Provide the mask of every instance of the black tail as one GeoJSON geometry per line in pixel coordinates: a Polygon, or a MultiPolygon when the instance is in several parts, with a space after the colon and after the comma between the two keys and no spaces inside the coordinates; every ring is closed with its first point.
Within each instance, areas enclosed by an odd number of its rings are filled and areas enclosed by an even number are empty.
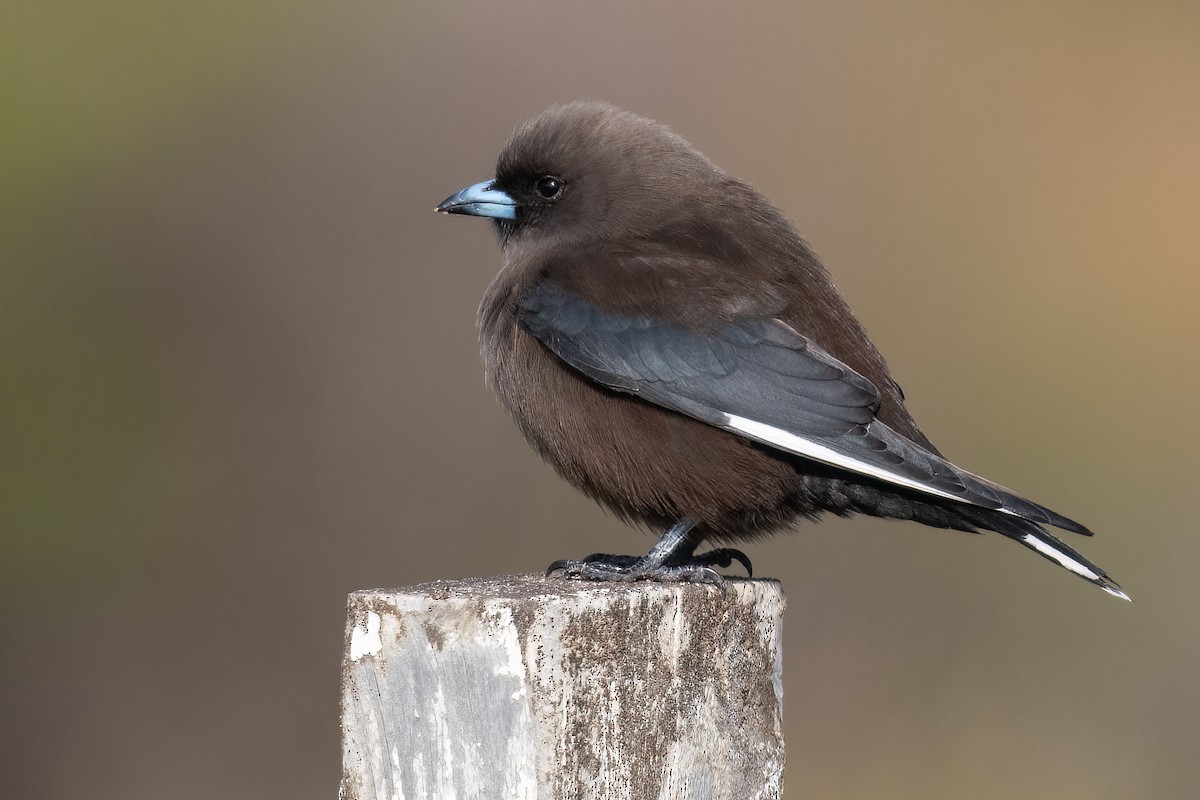
{"type": "Polygon", "coordinates": [[[975,515],[979,526],[993,530],[1026,546],[1040,555],[1092,583],[1114,596],[1127,600],[1132,600],[1115,581],[1108,577],[1104,570],[1093,564],[1078,552],[1036,523],[1022,518],[1000,512],[987,512],[975,515]]]}

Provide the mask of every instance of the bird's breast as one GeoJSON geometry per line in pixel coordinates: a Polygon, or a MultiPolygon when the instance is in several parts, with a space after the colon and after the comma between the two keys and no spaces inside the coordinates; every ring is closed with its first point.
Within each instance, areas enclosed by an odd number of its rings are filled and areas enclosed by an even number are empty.
{"type": "Polygon", "coordinates": [[[779,506],[792,489],[797,476],[790,466],[744,440],[691,418],[597,384],[561,361],[520,324],[513,304],[501,294],[489,293],[480,311],[481,348],[488,381],[533,448],[570,483],[622,517],[660,527],[686,516],[716,531],[732,531],[747,514],[754,515],[779,506]]]}

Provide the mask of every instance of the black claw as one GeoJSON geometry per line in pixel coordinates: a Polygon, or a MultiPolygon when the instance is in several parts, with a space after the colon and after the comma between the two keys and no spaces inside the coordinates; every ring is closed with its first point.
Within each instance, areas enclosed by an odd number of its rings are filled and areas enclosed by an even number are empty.
{"type": "Polygon", "coordinates": [[[743,565],[747,573],[747,577],[753,577],[753,568],[750,560],[742,551],[731,548],[721,548],[697,555],[694,562],[698,563],[722,567],[729,567],[735,560],[743,565]]]}

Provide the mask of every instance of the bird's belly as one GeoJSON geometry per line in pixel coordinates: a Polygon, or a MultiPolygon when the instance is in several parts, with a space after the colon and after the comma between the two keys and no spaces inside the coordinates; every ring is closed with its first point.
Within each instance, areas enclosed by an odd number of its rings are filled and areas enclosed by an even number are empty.
{"type": "Polygon", "coordinates": [[[684,516],[705,527],[713,535],[734,538],[778,526],[795,516],[787,501],[794,494],[798,478],[794,467],[754,444],[689,417],[656,406],[630,394],[605,389],[566,365],[515,324],[512,336],[484,344],[490,382],[532,446],[568,482],[624,518],[658,527],[670,525],[684,516]]]}

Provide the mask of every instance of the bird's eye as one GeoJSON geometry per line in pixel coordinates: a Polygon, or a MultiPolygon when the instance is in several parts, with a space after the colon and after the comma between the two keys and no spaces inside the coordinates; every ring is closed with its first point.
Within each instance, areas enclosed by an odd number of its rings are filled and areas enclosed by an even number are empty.
{"type": "Polygon", "coordinates": [[[539,196],[546,200],[556,200],[562,193],[565,185],[563,181],[557,177],[551,175],[547,175],[538,179],[535,185],[535,189],[539,196]]]}

